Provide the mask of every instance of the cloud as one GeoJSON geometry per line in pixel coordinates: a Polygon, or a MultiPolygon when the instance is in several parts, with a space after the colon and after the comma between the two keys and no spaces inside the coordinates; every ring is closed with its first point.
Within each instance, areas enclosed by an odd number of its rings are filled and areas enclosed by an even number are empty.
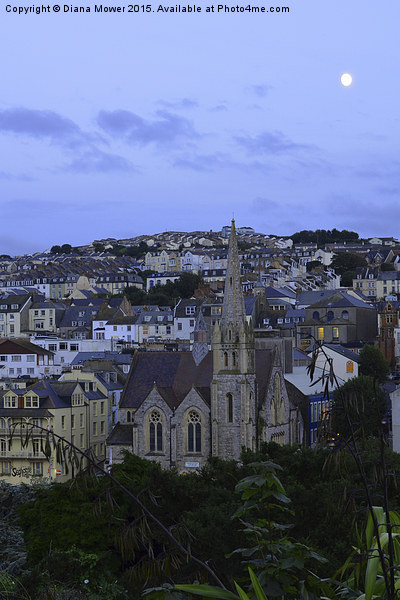
{"type": "Polygon", "coordinates": [[[262,98],[266,97],[268,93],[272,88],[272,86],[265,84],[254,84],[256,85],[251,85],[249,88],[255,95],[261,98],[262,98]]]}
{"type": "Polygon", "coordinates": [[[225,103],[222,103],[220,104],[210,108],[209,110],[212,112],[223,112],[228,111],[228,109],[225,103]]]}
{"type": "Polygon", "coordinates": [[[22,108],[11,109],[0,111],[0,132],[9,133],[13,133],[17,135],[27,135],[36,139],[48,138],[54,143],[72,146],[82,143],[87,137],[77,124],[71,120],[49,110],[37,110],[22,108]]]}
{"type": "Polygon", "coordinates": [[[183,98],[183,99],[175,102],[171,102],[162,100],[159,101],[159,104],[168,108],[177,109],[177,110],[182,109],[192,109],[198,107],[199,105],[197,101],[189,99],[190,98],[183,98]]]}
{"type": "Polygon", "coordinates": [[[279,202],[267,198],[261,197],[256,197],[251,204],[251,209],[253,213],[259,214],[274,211],[278,213],[280,212],[282,207],[279,202]]]}
{"type": "Polygon", "coordinates": [[[15,175],[4,171],[0,171],[0,179],[12,181],[18,181],[29,182],[34,181],[34,178],[29,176],[25,174],[15,175]]]}
{"type": "Polygon", "coordinates": [[[120,156],[114,154],[106,153],[98,149],[94,148],[84,153],[67,166],[66,170],[81,173],[101,172],[105,173],[118,171],[122,172],[131,173],[139,171],[130,161],[120,156]]]}
{"type": "Polygon", "coordinates": [[[175,160],[173,164],[175,167],[193,170],[199,172],[210,172],[219,169],[234,169],[237,171],[243,171],[247,172],[255,170],[265,172],[269,171],[269,167],[257,161],[247,162],[243,161],[241,162],[233,160],[227,155],[220,153],[214,153],[216,154],[204,155],[197,155],[190,157],[179,158],[175,160]]]}
{"type": "Polygon", "coordinates": [[[239,145],[243,146],[250,154],[276,154],[285,153],[302,149],[309,149],[309,146],[296,143],[279,131],[275,132],[264,132],[254,137],[248,136],[237,136],[235,138],[239,145]]]}
{"type": "Polygon", "coordinates": [[[125,139],[129,143],[144,146],[153,143],[162,145],[173,143],[179,139],[185,138],[190,139],[198,137],[190,121],[177,115],[172,114],[167,111],[157,111],[158,119],[153,121],[146,120],[134,113],[124,110],[117,110],[113,111],[100,111],[97,122],[101,129],[111,136],[125,139]]]}

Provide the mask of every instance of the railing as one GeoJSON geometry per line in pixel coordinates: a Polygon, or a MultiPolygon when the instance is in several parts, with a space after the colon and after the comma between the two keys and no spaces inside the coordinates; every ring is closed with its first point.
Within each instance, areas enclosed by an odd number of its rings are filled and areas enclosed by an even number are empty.
{"type": "Polygon", "coordinates": [[[12,458],[16,459],[47,460],[45,455],[41,452],[36,452],[24,450],[13,449],[9,450],[0,450],[0,458],[7,458],[11,459],[12,458]]]}

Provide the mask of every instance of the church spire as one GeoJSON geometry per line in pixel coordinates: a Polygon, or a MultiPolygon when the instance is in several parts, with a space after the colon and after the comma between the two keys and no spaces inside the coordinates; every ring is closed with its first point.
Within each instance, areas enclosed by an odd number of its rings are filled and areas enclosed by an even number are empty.
{"type": "Polygon", "coordinates": [[[225,284],[224,298],[222,310],[221,327],[221,331],[224,337],[230,324],[238,333],[245,320],[245,313],[244,302],[240,278],[240,265],[237,242],[235,224],[234,218],[232,220],[231,230],[229,240],[227,266],[225,284]]]}

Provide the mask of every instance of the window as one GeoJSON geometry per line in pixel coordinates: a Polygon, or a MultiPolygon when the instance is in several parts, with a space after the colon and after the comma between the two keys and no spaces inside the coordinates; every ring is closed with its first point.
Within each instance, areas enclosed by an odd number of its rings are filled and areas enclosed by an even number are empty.
{"type": "Polygon", "coordinates": [[[83,448],[84,448],[84,434],[80,434],[80,447],[83,448]]]}
{"type": "Polygon", "coordinates": [[[33,439],[32,442],[33,455],[35,456],[39,456],[40,452],[40,439],[33,439]]]}
{"type": "Polygon", "coordinates": [[[195,314],[195,306],[187,306],[186,309],[186,315],[191,315],[195,314]]]}
{"type": "MultiPolygon", "coordinates": [[[[27,355],[26,357],[26,361],[29,362],[34,362],[35,360],[35,355],[27,355]]],[[[56,351],[56,348],[55,349],[56,351]]]]}
{"type": "Polygon", "coordinates": [[[33,462],[32,465],[32,475],[37,476],[43,476],[43,463],[41,462],[33,462]]]}
{"type": "Polygon", "coordinates": [[[64,429],[65,429],[65,416],[62,416],[61,419],[61,428],[64,429]]]}
{"type": "Polygon", "coordinates": [[[162,452],[163,448],[162,429],[162,421],[160,412],[156,410],[151,412],[149,419],[149,442],[150,452],[162,452]]]}
{"type": "Polygon", "coordinates": [[[97,436],[98,432],[98,429],[97,422],[93,422],[92,427],[92,431],[93,435],[97,436]]]}
{"type": "Polygon", "coordinates": [[[178,331],[182,331],[182,323],[180,322],[178,322],[177,327],[178,331]]]}
{"type": "Polygon", "coordinates": [[[127,413],[127,421],[128,423],[131,422],[131,411],[128,410],[127,413]]]}
{"type": "Polygon", "coordinates": [[[197,411],[190,411],[189,415],[188,424],[188,452],[201,452],[201,417],[197,411]]]}
{"type": "Polygon", "coordinates": [[[329,321],[333,320],[334,316],[334,314],[332,310],[329,310],[327,313],[327,320],[329,321]]]}
{"type": "Polygon", "coordinates": [[[15,408],[17,407],[17,403],[18,397],[16,396],[6,396],[4,401],[5,403],[5,407],[8,408],[15,408]]]}
{"type": "Polygon", "coordinates": [[[318,339],[319,340],[323,340],[324,338],[324,328],[322,327],[318,327],[317,331],[318,339]]]}
{"type": "Polygon", "coordinates": [[[229,423],[233,423],[233,397],[231,393],[228,393],[226,397],[227,411],[227,422],[229,423]]]}
{"type": "Polygon", "coordinates": [[[80,413],[80,427],[83,428],[84,426],[84,417],[83,413],[80,413]]]}
{"type": "Polygon", "coordinates": [[[0,356],[0,362],[7,362],[8,358],[9,357],[5,355],[1,355],[3,356],[0,356]]]}
{"type": "Polygon", "coordinates": [[[67,350],[68,348],[68,347],[67,343],[63,342],[60,342],[59,346],[59,350],[67,350]]]}
{"type": "Polygon", "coordinates": [[[34,373],[34,368],[29,367],[28,369],[27,367],[27,374],[29,375],[33,375],[34,373]]]}
{"type": "Polygon", "coordinates": [[[351,362],[350,360],[346,362],[346,372],[349,373],[353,373],[354,368],[354,364],[352,360],[351,362]]]}
{"type": "Polygon", "coordinates": [[[10,475],[11,473],[11,462],[9,461],[0,461],[0,474],[3,475],[10,475]]]}
{"type": "Polygon", "coordinates": [[[105,421],[101,421],[100,424],[100,433],[103,434],[105,433],[105,421]]]}
{"type": "Polygon", "coordinates": [[[12,355],[11,360],[14,362],[21,362],[21,355],[12,355]]]}
{"type": "Polygon", "coordinates": [[[79,351],[79,345],[77,344],[72,344],[71,342],[70,347],[70,351],[79,351]]]}
{"type": "Polygon", "coordinates": [[[338,327],[333,327],[332,332],[333,341],[334,340],[338,340],[339,338],[339,331],[338,327]]]}
{"type": "Polygon", "coordinates": [[[349,318],[349,314],[347,310],[343,310],[342,313],[342,318],[346,320],[350,319],[349,318]]]}
{"type": "Polygon", "coordinates": [[[100,414],[103,415],[105,414],[105,402],[103,401],[101,401],[100,406],[100,414]]]}
{"type": "Polygon", "coordinates": [[[71,416],[71,427],[74,428],[75,428],[75,416],[73,413],[71,416]]]}
{"type": "Polygon", "coordinates": [[[195,325],[195,321],[194,319],[190,319],[189,323],[190,327],[194,327],[195,325]]]}
{"type": "Polygon", "coordinates": [[[314,311],[313,314],[312,318],[315,320],[319,320],[320,318],[319,312],[318,311],[314,311]]]}

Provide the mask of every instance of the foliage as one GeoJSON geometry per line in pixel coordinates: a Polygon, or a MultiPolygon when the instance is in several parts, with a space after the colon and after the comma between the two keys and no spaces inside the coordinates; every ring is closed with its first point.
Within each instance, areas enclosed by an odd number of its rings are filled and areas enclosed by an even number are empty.
{"type": "Polygon", "coordinates": [[[241,494],[243,503],[233,516],[243,524],[247,539],[251,542],[252,546],[238,549],[234,552],[240,554],[245,564],[255,570],[260,584],[269,598],[300,598],[304,594],[311,599],[313,592],[319,597],[316,579],[307,568],[312,561],[324,561],[321,557],[306,546],[293,540],[286,532],[293,525],[277,520],[283,515],[292,514],[288,507],[290,501],[277,474],[281,467],[270,461],[260,463],[253,463],[254,474],[241,480],[235,490],[241,494]]]}
{"type": "Polygon", "coordinates": [[[355,232],[344,230],[340,231],[335,228],[331,230],[318,229],[314,231],[310,230],[303,230],[290,236],[294,244],[309,243],[317,243],[319,246],[323,246],[328,243],[341,242],[354,242],[359,239],[359,235],[355,232]]]}
{"type": "Polygon", "coordinates": [[[314,270],[319,270],[324,267],[323,266],[322,263],[318,260],[311,260],[313,261],[308,261],[306,264],[306,270],[308,273],[313,271],[314,270]]]}
{"type": "Polygon", "coordinates": [[[384,383],[387,379],[390,372],[390,367],[389,363],[385,358],[379,348],[371,345],[365,345],[361,350],[359,355],[360,357],[360,362],[359,367],[362,375],[371,376],[380,383],[384,383]]]}
{"type": "MultiPolygon", "coordinates": [[[[180,298],[191,298],[194,292],[202,282],[202,278],[198,275],[189,272],[182,273],[176,282],[170,282],[164,285],[158,285],[151,287],[148,293],[133,287],[129,287],[125,288],[124,293],[132,304],[137,305],[142,305],[175,306],[177,302],[180,298]]],[[[145,278],[146,272],[140,274],[145,278]]]]}
{"type": "Polygon", "coordinates": [[[3,481],[0,481],[0,537],[1,541],[0,548],[0,572],[6,573],[13,577],[18,576],[25,568],[26,564],[26,550],[23,537],[23,532],[18,523],[18,507],[33,499],[36,490],[35,486],[28,486],[23,484],[19,487],[13,486],[3,481]]]}
{"type": "Polygon", "coordinates": [[[68,254],[74,251],[74,250],[70,244],[64,244],[60,246],[56,245],[52,246],[51,251],[51,253],[60,254],[68,254]]]}
{"type": "Polygon", "coordinates": [[[129,256],[135,258],[143,258],[149,249],[148,245],[144,241],[140,241],[139,245],[133,246],[123,246],[116,244],[113,247],[111,253],[117,256],[129,256]]]}
{"type": "Polygon", "coordinates": [[[385,395],[381,388],[371,376],[361,375],[362,376],[352,378],[339,388],[333,392],[332,431],[337,434],[346,439],[354,432],[359,432],[364,439],[373,436],[378,437],[381,432],[381,423],[383,418],[387,411],[385,401],[385,395]]]}
{"type": "Polygon", "coordinates": [[[358,543],[353,552],[338,573],[338,577],[344,582],[341,587],[343,594],[344,590],[347,597],[353,597],[357,600],[371,600],[371,598],[396,598],[400,589],[400,513],[390,510],[387,516],[383,507],[374,506],[373,511],[369,513],[363,535],[358,534],[358,543]],[[374,524],[374,519],[377,524],[377,533],[374,524]]]}
{"type": "MultiPolygon", "coordinates": [[[[233,594],[227,590],[213,586],[196,584],[192,585],[176,585],[175,590],[186,592],[194,595],[198,595],[207,598],[213,598],[217,600],[250,600],[251,596],[248,595],[239,584],[235,580],[234,584],[238,595],[233,594]]],[[[258,579],[253,570],[249,566],[248,570],[252,586],[257,600],[268,600],[258,579]]]]}
{"type": "Polygon", "coordinates": [[[352,285],[352,280],[355,275],[355,270],[359,267],[365,267],[367,263],[364,258],[356,254],[348,252],[341,252],[334,255],[330,266],[340,275],[342,276],[342,284],[344,285],[343,279],[346,275],[346,285],[352,285]]]}

